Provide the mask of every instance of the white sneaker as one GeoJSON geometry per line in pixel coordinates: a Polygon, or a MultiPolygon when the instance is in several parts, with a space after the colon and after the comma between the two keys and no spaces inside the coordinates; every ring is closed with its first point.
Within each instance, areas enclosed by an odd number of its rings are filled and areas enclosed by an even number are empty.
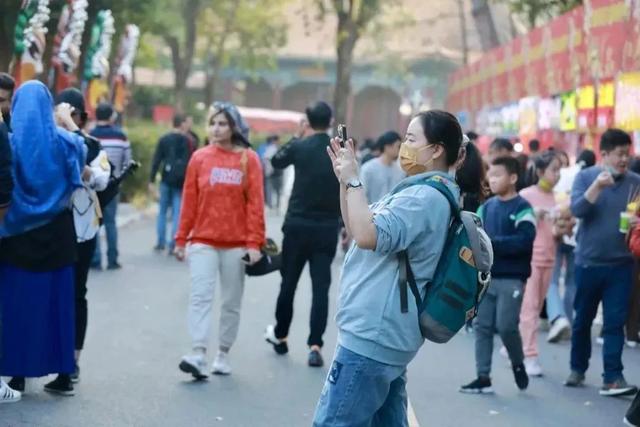
{"type": "Polygon", "coordinates": [[[547,342],[551,343],[555,343],[565,338],[570,332],[570,324],[568,320],[564,317],[560,317],[553,323],[547,338],[547,342]]]}
{"type": "Polygon", "coordinates": [[[528,357],[524,359],[525,370],[527,374],[531,377],[539,377],[543,375],[543,371],[537,357],[528,357]]]}
{"type": "Polygon", "coordinates": [[[12,403],[17,402],[21,400],[21,392],[11,389],[4,381],[0,380],[0,403],[12,403]]]}
{"type": "Polygon", "coordinates": [[[218,375],[227,375],[231,374],[231,369],[228,358],[228,354],[221,351],[218,352],[215,359],[212,365],[212,373],[218,375]]]}
{"type": "Polygon", "coordinates": [[[190,374],[197,380],[201,380],[209,376],[206,374],[207,364],[204,356],[199,354],[194,355],[187,355],[183,357],[179,366],[179,369],[183,372],[190,374]]]}

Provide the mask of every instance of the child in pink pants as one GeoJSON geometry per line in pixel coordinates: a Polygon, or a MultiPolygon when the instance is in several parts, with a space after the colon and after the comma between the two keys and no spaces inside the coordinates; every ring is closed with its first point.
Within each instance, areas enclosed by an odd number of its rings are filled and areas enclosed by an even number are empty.
{"type": "Polygon", "coordinates": [[[556,242],[553,227],[553,217],[556,207],[556,203],[552,189],[559,180],[561,163],[556,153],[548,151],[538,156],[535,160],[535,165],[538,178],[538,184],[522,190],[519,194],[530,203],[537,217],[536,236],[533,249],[532,265],[532,273],[526,284],[520,317],[520,331],[522,338],[525,358],[524,363],[528,376],[542,376],[542,369],[538,360],[538,350],[537,341],[538,335],[539,317],[550,283],[556,250],[556,242]]]}

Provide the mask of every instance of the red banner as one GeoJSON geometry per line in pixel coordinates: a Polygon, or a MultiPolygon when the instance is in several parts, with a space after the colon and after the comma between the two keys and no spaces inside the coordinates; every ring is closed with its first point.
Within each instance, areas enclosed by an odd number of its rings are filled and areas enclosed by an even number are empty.
{"type": "Polygon", "coordinates": [[[472,114],[485,107],[497,107],[529,96],[548,97],[589,85],[614,79],[619,71],[640,70],[640,0],[586,0],[584,5],[554,20],[545,26],[537,28],[505,45],[488,52],[477,62],[456,71],[450,76],[449,87],[448,108],[453,111],[466,111],[472,114]]]}

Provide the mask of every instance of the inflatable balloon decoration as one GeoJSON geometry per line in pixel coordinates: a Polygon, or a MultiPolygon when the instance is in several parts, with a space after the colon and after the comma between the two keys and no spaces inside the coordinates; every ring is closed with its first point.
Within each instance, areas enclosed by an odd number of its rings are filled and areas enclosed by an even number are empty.
{"type": "Polygon", "coordinates": [[[14,51],[16,58],[13,72],[17,85],[27,80],[33,79],[43,72],[43,68],[42,57],[45,49],[47,28],[46,25],[50,17],[49,0],[23,0],[21,8],[18,15],[14,35],[14,51]]]}

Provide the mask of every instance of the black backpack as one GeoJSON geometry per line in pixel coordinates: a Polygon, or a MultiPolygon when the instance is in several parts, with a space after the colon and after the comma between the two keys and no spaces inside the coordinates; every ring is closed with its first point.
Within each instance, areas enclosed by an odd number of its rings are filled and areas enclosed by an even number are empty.
{"type": "Polygon", "coordinates": [[[189,156],[188,143],[186,136],[181,136],[183,138],[172,138],[168,140],[169,143],[167,155],[164,160],[163,175],[163,181],[168,185],[173,187],[182,188],[185,180],[189,156]]]}

